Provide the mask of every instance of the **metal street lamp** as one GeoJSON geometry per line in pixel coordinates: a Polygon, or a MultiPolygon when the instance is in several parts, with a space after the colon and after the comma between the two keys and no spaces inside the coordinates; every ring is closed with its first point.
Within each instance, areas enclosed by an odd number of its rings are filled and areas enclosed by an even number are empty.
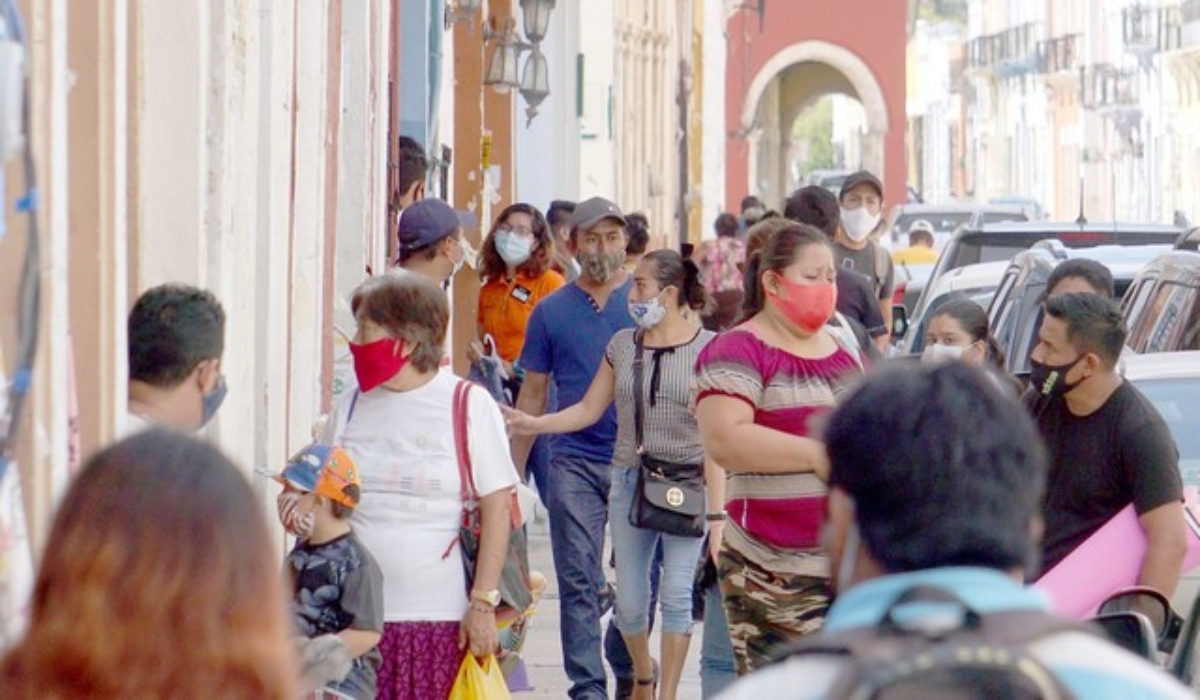
{"type": "Polygon", "coordinates": [[[550,15],[556,4],[556,0],[520,0],[523,18],[523,30],[528,41],[535,44],[540,42],[545,38],[549,25],[550,15]]]}
{"type": "Polygon", "coordinates": [[[491,85],[498,93],[505,94],[514,88],[522,86],[518,79],[518,69],[519,47],[514,33],[509,30],[499,34],[499,41],[494,47],[489,58],[484,79],[484,85],[491,85]]]}
{"type": "Polygon", "coordinates": [[[525,64],[520,83],[520,93],[528,106],[526,110],[527,117],[529,122],[537,115],[539,106],[550,93],[548,62],[545,56],[541,52],[537,45],[533,46],[525,64]]]}

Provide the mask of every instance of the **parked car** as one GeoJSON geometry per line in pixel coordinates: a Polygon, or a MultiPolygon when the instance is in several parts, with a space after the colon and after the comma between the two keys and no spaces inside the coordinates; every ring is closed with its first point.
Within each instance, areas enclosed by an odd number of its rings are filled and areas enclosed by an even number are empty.
{"type": "Polygon", "coordinates": [[[1177,250],[1187,250],[1195,252],[1200,252],[1200,227],[1196,227],[1181,234],[1175,246],[1177,250]]]}
{"type": "Polygon", "coordinates": [[[811,172],[808,177],[808,184],[821,186],[830,191],[836,195],[840,195],[840,190],[847,176],[852,173],[845,170],[829,170],[819,169],[811,172]]]}
{"type": "MultiPolygon", "coordinates": [[[[940,256],[930,282],[957,268],[982,262],[1007,261],[1017,254],[1032,247],[1038,241],[1051,238],[1060,240],[1066,248],[1089,248],[1101,245],[1175,245],[1181,230],[1176,227],[1151,224],[1106,223],[1090,224],[1051,222],[1007,222],[960,228],[953,236],[940,256]]],[[[919,318],[924,315],[928,301],[923,293],[912,316],[919,318]]]]}
{"type": "Polygon", "coordinates": [[[993,205],[967,202],[942,204],[902,204],[893,208],[889,217],[892,235],[889,247],[894,248],[907,246],[907,234],[914,221],[925,220],[934,228],[935,250],[942,250],[955,231],[962,226],[977,227],[987,223],[1028,220],[1032,217],[1022,205],[993,205]]]}
{"type": "Polygon", "coordinates": [[[1184,249],[1177,249],[1157,257],[1147,265],[1132,285],[1123,303],[1123,313],[1129,333],[1128,346],[1137,353],[1157,353],[1181,350],[1200,350],[1200,253],[1184,249]]]}
{"type": "Polygon", "coordinates": [[[989,199],[989,204],[998,205],[1018,205],[1024,207],[1029,216],[1030,220],[1040,220],[1046,218],[1046,213],[1044,208],[1040,201],[1030,197],[1014,196],[1003,196],[989,199]]]}
{"type": "Polygon", "coordinates": [[[1095,260],[1105,265],[1113,275],[1116,299],[1120,300],[1144,267],[1157,256],[1171,249],[1169,245],[1135,246],[1100,246],[1082,249],[1069,249],[1055,238],[1036,243],[1030,250],[1019,253],[1011,260],[988,311],[990,329],[1005,354],[1007,371],[1023,378],[1029,374],[1029,352],[1035,344],[1043,313],[1042,305],[1047,289],[1048,278],[1056,267],[1065,260],[1083,258],[1095,260]]]}
{"type": "MultiPolygon", "coordinates": [[[[1186,351],[1139,355],[1126,353],[1122,361],[1124,377],[1143,393],[1157,409],[1167,424],[1179,453],[1179,467],[1184,486],[1200,487],[1200,351],[1186,351]]],[[[1200,588],[1200,572],[1195,572],[1183,578],[1171,601],[1176,609],[1185,611],[1192,610],[1194,601],[1200,588]]]]}
{"type": "Polygon", "coordinates": [[[961,267],[939,278],[926,288],[923,298],[929,298],[925,313],[920,316],[909,317],[903,306],[894,306],[894,319],[901,319],[898,323],[894,321],[893,328],[902,327],[904,331],[898,339],[899,354],[919,354],[924,350],[926,328],[931,317],[941,305],[953,298],[968,298],[977,303],[983,308],[987,308],[1007,268],[1007,261],[999,261],[961,267]]]}

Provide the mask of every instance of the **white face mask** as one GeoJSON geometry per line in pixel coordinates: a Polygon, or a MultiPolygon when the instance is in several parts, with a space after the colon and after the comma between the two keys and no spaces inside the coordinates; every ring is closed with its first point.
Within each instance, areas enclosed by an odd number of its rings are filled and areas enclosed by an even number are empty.
{"type": "Polygon", "coordinates": [[[855,242],[860,242],[866,239],[879,223],[881,219],[881,213],[871,214],[865,206],[854,209],[841,208],[841,222],[848,236],[855,242]]]}
{"type": "Polygon", "coordinates": [[[957,361],[961,361],[967,348],[962,346],[958,346],[942,344],[932,344],[926,346],[922,354],[921,361],[925,364],[939,364],[957,361]]]}
{"type": "Polygon", "coordinates": [[[299,502],[301,494],[294,492],[283,492],[277,498],[278,515],[281,523],[287,531],[299,540],[306,540],[311,536],[315,523],[315,516],[311,509],[306,513],[299,513],[299,502]]]}
{"type": "Polygon", "coordinates": [[[658,297],[655,297],[646,302],[629,301],[629,311],[631,316],[639,326],[645,329],[649,329],[659,324],[667,313],[667,309],[663,307],[658,297]]]}

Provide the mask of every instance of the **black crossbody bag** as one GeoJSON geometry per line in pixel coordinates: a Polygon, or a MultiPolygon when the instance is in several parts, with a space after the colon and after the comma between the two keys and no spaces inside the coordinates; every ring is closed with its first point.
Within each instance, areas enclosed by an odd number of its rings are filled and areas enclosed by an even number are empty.
{"type": "Polygon", "coordinates": [[[639,329],[634,334],[635,354],[633,362],[635,427],[638,459],[636,489],[629,515],[629,522],[636,527],[680,536],[699,537],[703,535],[705,499],[703,464],[679,464],[653,458],[646,453],[643,443],[644,366],[643,357],[643,332],[639,329]]]}

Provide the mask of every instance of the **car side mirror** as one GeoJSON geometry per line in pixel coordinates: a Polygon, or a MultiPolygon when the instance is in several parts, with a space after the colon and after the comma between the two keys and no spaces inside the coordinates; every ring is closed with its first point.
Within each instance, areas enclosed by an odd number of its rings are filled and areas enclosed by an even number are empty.
{"type": "Polygon", "coordinates": [[[1143,614],[1129,611],[1101,614],[1091,620],[1103,630],[1106,637],[1115,644],[1148,661],[1157,663],[1157,644],[1156,634],[1149,619],[1143,614]]]}
{"type": "Polygon", "coordinates": [[[893,307],[891,334],[893,339],[903,339],[909,328],[909,322],[907,316],[907,309],[901,304],[894,304],[893,307]]]}
{"type": "Polygon", "coordinates": [[[1171,653],[1182,628],[1183,619],[1172,609],[1166,597],[1160,592],[1152,588],[1136,586],[1117,591],[1104,601],[1099,608],[1098,615],[1126,612],[1136,612],[1146,617],[1154,631],[1158,647],[1162,651],[1171,653]]]}

